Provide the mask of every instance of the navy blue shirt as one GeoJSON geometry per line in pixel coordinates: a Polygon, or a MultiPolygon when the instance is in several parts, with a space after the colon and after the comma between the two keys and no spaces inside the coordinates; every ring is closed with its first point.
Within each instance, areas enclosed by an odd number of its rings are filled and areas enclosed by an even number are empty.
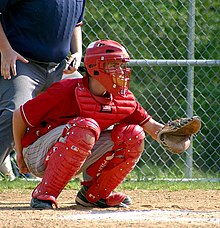
{"type": "Polygon", "coordinates": [[[23,56],[37,61],[50,62],[59,62],[67,56],[70,50],[70,44],[72,35],[74,28],[82,22],[84,14],[85,0],[0,0],[0,13],[2,25],[9,42],[13,49],[23,56]]]}

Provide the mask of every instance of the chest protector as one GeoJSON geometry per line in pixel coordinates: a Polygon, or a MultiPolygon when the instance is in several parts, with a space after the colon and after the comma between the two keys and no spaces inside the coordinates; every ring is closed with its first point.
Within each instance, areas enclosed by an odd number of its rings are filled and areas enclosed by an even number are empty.
{"type": "Polygon", "coordinates": [[[126,97],[122,97],[118,96],[113,98],[112,95],[110,98],[100,97],[95,96],[91,94],[89,90],[81,84],[80,84],[75,88],[75,93],[78,104],[80,111],[80,116],[83,117],[94,118],[92,119],[96,120],[102,130],[103,130],[116,123],[118,123],[130,115],[135,111],[136,105],[136,100],[133,94],[129,91],[126,97]]]}

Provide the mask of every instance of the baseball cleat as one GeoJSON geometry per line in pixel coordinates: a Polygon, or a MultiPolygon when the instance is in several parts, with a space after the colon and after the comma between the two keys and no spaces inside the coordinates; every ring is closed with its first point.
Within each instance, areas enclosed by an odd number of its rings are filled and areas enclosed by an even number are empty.
{"type": "Polygon", "coordinates": [[[30,208],[37,209],[53,209],[52,203],[53,205],[52,201],[46,201],[40,200],[36,198],[32,198],[31,201],[30,206],[32,207],[30,208]]]}
{"type": "Polygon", "coordinates": [[[97,207],[101,208],[116,207],[121,207],[128,208],[128,205],[132,204],[132,202],[131,198],[123,193],[111,193],[111,200],[107,198],[105,199],[101,199],[94,203],[89,202],[86,198],[86,193],[89,187],[83,186],[78,193],[75,200],[76,204],[79,205],[86,207],[97,207]],[[117,199],[115,202],[114,198],[118,198],[119,196],[122,200],[119,204],[117,199]]]}

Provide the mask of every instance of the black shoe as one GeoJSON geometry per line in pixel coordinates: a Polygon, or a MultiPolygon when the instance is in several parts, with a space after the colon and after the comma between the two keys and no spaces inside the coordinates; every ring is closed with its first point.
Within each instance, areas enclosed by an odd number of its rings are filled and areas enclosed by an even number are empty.
{"type": "Polygon", "coordinates": [[[112,193],[112,195],[115,194],[120,194],[125,196],[125,199],[120,203],[116,205],[112,206],[108,205],[106,201],[106,199],[101,199],[94,203],[89,202],[86,198],[86,193],[89,187],[83,186],[77,194],[76,198],[75,200],[76,204],[86,207],[97,207],[101,208],[116,207],[122,207],[126,208],[132,203],[131,198],[123,193],[112,193]]]}
{"type": "Polygon", "coordinates": [[[30,206],[35,209],[53,209],[53,205],[52,201],[43,201],[36,198],[32,198],[31,201],[30,206]]]}

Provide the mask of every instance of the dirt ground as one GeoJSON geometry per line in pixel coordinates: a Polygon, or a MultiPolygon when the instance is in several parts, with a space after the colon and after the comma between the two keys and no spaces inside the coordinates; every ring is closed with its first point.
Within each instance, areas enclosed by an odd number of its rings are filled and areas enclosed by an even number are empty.
{"type": "Polygon", "coordinates": [[[173,192],[160,190],[160,191],[137,190],[133,191],[124,191],[132,198],[133,203],[129,208],[121,209],[112,208],[108,209],[88,208],[77,206],[74,202],[76,191],[70,190],[64,190],[58,198],[59,209],[49,210],[34,210],[29,207],[30,198],[31,194],[31,190],[4,190],[0,195],[0,227],[19,227],[23,228],[32,227],[49,227],[47,228],[62,227],[107,227],[112,228],[117,226],[121,228],[134,227],[181,227],[220,227],[220,191],[200,191],[202,190],[190,191],[186,190],[173,192]]]}

